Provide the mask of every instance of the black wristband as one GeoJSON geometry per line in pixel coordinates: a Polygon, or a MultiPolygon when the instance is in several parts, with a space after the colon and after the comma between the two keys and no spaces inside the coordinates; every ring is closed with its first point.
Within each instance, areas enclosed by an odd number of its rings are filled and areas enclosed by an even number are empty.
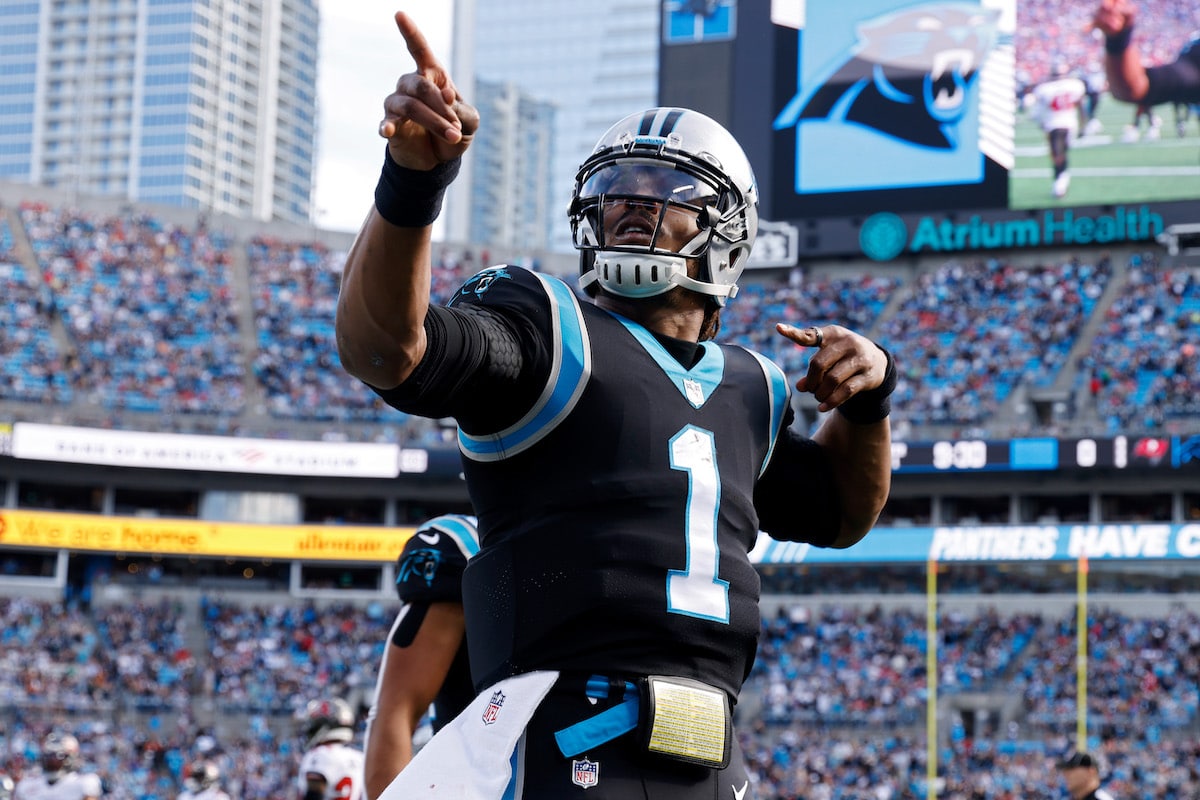
{"type": "Polygon", "coordinates": [[[1105,50],[1108,55],[1122,55],[1130,45],[1133,28],[1132,24],[1127,24],[1121,31],[1114,35],[1110,36],[1105,35],[1105,50]]]}
{"type": "Polygon", "coordinates": [[[887,365],[882,383],[878,387],[855,395],[836,408],[848,421],[857,424],[870,424],[880,422],[890,415],[890,397],[897,384],[897,374],[893,358],[887,350],[876,344],[884,353],[887,359],[887,365]]]}
{"type": "Polygon", "coordinates": [[[440,213],[445,190],[458,174],[462,159],[458,158],[440,164],[430,170],[416,170],[403,167],[396,163],[385,148],[385,160],[375,192],[375,206],[379,214],[390,223],[399,227],[424,227],[432,224],[440,213]]]}

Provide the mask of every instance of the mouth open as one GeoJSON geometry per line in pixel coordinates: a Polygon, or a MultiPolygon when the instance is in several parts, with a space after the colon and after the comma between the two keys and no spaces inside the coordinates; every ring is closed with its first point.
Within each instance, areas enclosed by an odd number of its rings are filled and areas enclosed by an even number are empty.
{"type": "Polygon", "coordinates": [[[643,214],[634,212],[625,214],[621,217],[612,231],[612,239],[614,244],[648,244],[652,242],[656,229],[655,221],[643,214]]]}

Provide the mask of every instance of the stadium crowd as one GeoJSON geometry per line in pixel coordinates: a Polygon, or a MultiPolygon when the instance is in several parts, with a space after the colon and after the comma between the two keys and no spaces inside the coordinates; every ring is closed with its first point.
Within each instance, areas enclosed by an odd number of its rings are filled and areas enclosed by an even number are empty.
{"type": "Polygon", "coordinates": [[[1111,265],[1106,255],[1093,264],[1076,258],[1060,264],[1024,266],[993,259],[965,263],[949,262],[933,272],[921,274],[896,311],[882,320],[880,341],[885,347],[906,355],[905,375],[895,401],[910,424],[951,424],[979,428],[996,415],[1001,405],[1017,386],[1045,387],[1054,381],[1112,275],[1111,265]]]}
{"type": "MultiPolygon", "coordinates": [[[[91,607],[11,597],[0,599],[0,707],[9,723],[0,730],[0,771],[19,775],[36,761],[38,742],[51,729],[65,729],[80,738],[86,763],[106,780],[106,798],[175,797],[186,765],[202,755],[218,762],[230,796],[246,800],[285,796],[302,750],[294,722],[309,698],[339,696],[365,710],[391,618],[381,604],[322,606],[268,598],[260,603],[203,600],[190,610],[171,598],[91,607]]],[[[928,745],[924,729],[926,694],[924,611],[884,602],[872,606],[784,604],[764,619],[758,659],[739,707],[742,739],[762,798],[873,800],[925,796],[928,745]]],[[[1057,789],[1053,760],[1068,748],[1075,721],[1074,613],[1003,612],[983,605],[977,611],[941,610],[938,618],[939,698],[985,693],[1009,710],[966,720],[947,704],[937,745],[940,797],[997,800],[1049,795],[1057,789]]],[[[1114,608],[1096,607],[1089,616],[1089,728],[1109,767],[1112,790],[1132,800],[1185,800],[1200,784],[1200,701],[1200,612],[1180,606],[1155,617],[1132,616],[1114,608]]]]}
{"type": "MultiPolygon", "coordinates": [[[[288,421],[323,423],[340,430],[353,422],[375,427],[375,434],[429,446],[451,446],[446,431],[390,409],[337,369],[337,354],[329,347],[343,254],[313,240],[286,241],[260,235],[243,242],[198,224],[191,229],[163,222],[144,212],[107,216],[26,202],[13,214],[0,213],[0,281],[10,301],[3,306],[5,368],[0,399],[64,406],[76,399],[106,409],[115,428],[122,411],[156,411],[170,424],[184,415],[218,419],[215,432],[236,432],[252,398],[279,425],[272,435],[288,436],[288,421]],[[27,239],[30,254],[17,245],[27,239]]],[[[1150,251],[1115,256],[1095,250],[1036,263],[1002,258],[951,259],[911,274],[872,274],[849,267],[838,273],[753,273],[723,318],[723,339],[767,352],[791,374],[803,369],[808,353],[773,336],[764,318],[847,324],[905,355],[896,396],[896,438],[930,430],[1001,436],[1047,432],[1045,423],[1004,407],[1018,391],[1066,386],[1075,416],[1113,431],[1179,431],[1200,424],[1197,381],[1200,340],[1200,290],[1193,270],[1162,266],[1150,251]]],[[[488,254],[442,247],[434,271],[434,296],[443,299],[488,259],[488,254]]]]}
{"type": "Polygon", "coordinates": [[[1150,430],[1161,429],[1168,421],[1200,417],[1200,282],[1192,270],[1159,268],[1151,253],[1131,263],[1125,288],[1104,315],[1087,353],[1080,360],[1077,382],[1085,379],[1098,414],[1111,433],[1140,426],[1150,430]]]}

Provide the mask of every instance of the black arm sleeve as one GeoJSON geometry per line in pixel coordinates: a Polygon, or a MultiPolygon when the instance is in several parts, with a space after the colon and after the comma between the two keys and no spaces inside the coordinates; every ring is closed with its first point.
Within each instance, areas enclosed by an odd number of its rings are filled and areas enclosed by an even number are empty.
{"type": "Polygon", "coordinates": [[[1181,103],[1200,103],[1200,42],[1193,40],[1183,51],[1177,60],[1169,64],[1147,68],[1147,75],[1149,82],[1148,92],[1142,103],[1147,106],[1176,102],[1181,103]]]}
{"type": "Polygon", "coordinates": [[[390,405],[407,413],[430,418],[453,417],[467,430],[497,430],[518,419],[534,402],[542,383],[521,379],[532,371],[545,368],[543,355],[535,345],[536,340],[521,335],[520,326],[495,309],[472,305],[461,305],[456,307],[430,306],[425,321],[427,348],[425,356],[411,376],[400,386],[389,390],[373,389],[390,405]],[[470,402],[479,397],[489,397],[489,403],[470,402]]]}
{"type": "Polygon", "coordinates": [[[755,488],[755,505],[760,517],[760,528],[775,539],[808,543],[820,547],[830,547],[840,531],[841,502],[828,456],[818,443],[793,431],[789,426],[782,433],[773,453],[771,461],[755,488]]]}

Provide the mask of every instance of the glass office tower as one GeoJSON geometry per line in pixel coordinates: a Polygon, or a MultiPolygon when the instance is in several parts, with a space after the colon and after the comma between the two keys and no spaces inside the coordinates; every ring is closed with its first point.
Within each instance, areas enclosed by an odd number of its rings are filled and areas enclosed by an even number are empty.
{"type": "MultiPolygon", "coordinates": [[[[565,252],[572,250],[566,213],[576,171],[602,133],[621,116],[656,105],[661,0],[595,0],[583,3],[565,3],[560,0],[457,0],[455,7],[455,35],[452,73],[461,89],[470,89],[467,79],[515,85],[523,95],[554,106],[548,197],[547,239],[552,250],[565,252]]],[[[469,203],[453,201],[448,204],[448,238],[456,238],[466,232],[469,203]]]]}
{"type": "Polygon", "coordinates": [[[0,179],[66,188],[82,194],[117,194],[138,202],[166,204],[263,220],[309,221],[315,155],[318,10],[313,0],[6,0],[0,3],[0,179]]]}

